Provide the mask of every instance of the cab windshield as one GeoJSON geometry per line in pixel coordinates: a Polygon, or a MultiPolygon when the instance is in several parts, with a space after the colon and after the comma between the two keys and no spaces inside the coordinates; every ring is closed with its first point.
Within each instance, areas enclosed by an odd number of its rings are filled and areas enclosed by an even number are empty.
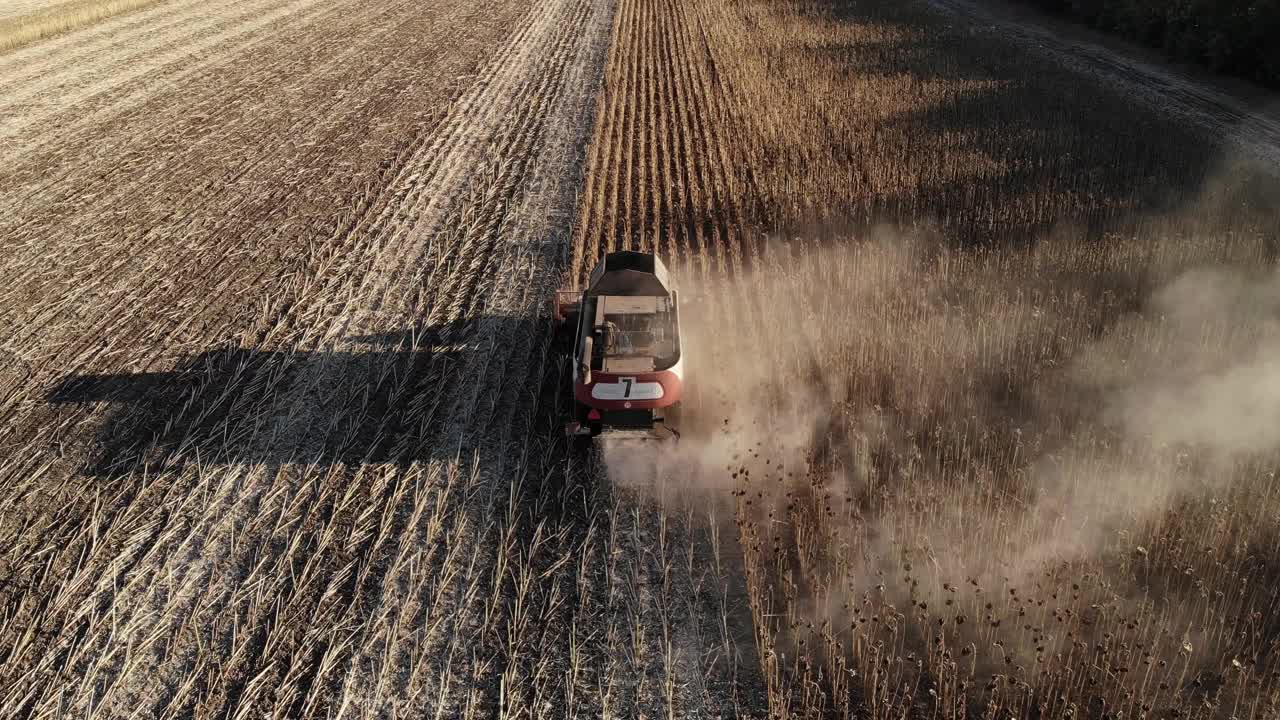
{"type": "Polygon", "coordinates": [[[679,351],[675,305],[672,298],[652,296],[601,296],[592,299],[582,327],[584,336],[592,339],[592,369],[610,373],[651,372],[668,369],[679,360],[679,351]]]}

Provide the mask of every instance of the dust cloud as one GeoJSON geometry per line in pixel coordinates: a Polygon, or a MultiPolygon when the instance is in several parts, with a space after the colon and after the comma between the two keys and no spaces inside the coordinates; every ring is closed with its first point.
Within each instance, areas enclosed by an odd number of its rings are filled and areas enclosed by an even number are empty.
{"type": "MultiPolygon", "coordinates": [[[[1212,499],[1253,478],[1246,469],[1280,448],[1280,275],[1272,270],[1245,271],[1201,264],[1203,238],[1188,238],[1156,247],[1080,243],[1067,232],[1023,251],[946,250],[937,238],[880,230],[873,240],[823,246],[813,242],[769,242],[751,268],[732,278],[712,278],[685,267],[681,277],[688,388],[685,434],[678,446],[661,449],[605,448],[603,455],[611,481],[681,507],[728,507],[777,536],[790,527],[792,547],[820,541],[835,584],[802,600],[816,619],[843,622],[840,600],[875,587],[899,604],[945,601],[957,582],[1017,588],[1040,583],[1065,567],[1112,567],[1111,558],[1146,554],[1144,537],[1182,503],[1212,499]],[[884,580],[921,559],[932,578],[895,588],[884,580]]],[[[1122,574],[1106,580],[1113,596],[1141,596],[1122,574]]]]}
{"type": "Polygon", "coordinates": [[[655,448],[628,443],[604,446],[603,455],[611,482],[641,491],[659,487],[667,499],[678,496],[694,503],[727,500],[746,476],[768,472],[796,481],[815,447],[831,446],[844,392],[839,376],[830,374],[832,356],[821,348],[854,343],[862,333],[848,309],[878,301],[886,288],[895,286],[909,270],[910,243],[901,238],[888,238],[862,253],[858,276],[875,275],[875,284],[860,284],[847,277],[817,279],[803,274],[827,252],[796,259],[781,245],[763,254],[756,268],[734,278],[707,275],[690,266],[676,269],[681,298],[682,343],[686,382],[680,442],[655,448]],[[831,293],[814,283],[837,281],[831,293]]]}
{"type": "Polygon", "coordinates": [[[1167,329],[1168,345],[1129,360],[1147,369],[1110,407],[1130,435],[1149,438],[1155,443],[1200,445],[1219,454],[1266,452],[1280,447],[1280,273],[1273,271],[1250,275],[1239,270],[1213,268],[1188,271],[1155,294],[1150,308],[1167,329]]]}

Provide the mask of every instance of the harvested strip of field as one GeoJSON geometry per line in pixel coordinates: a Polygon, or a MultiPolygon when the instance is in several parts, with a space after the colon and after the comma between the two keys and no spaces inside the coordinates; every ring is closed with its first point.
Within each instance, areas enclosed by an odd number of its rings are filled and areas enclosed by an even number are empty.
{"type": "MultiPolygon", "coordinates": [[[[296,23],[265,36],[238,14],[207,16],[208,37],[245,35],[225,56],[201,62],[200,82],[147,91],[141,74],[135,104],[77,123],[75,102],[55,111],[64,144],[47,137],[18,149],[24,160],[2,180],[19,194],[6,223],[7,322],[4,403],[4,522],[5,635],[12,638],[1,699],[6,715],[37,715],[58,708],[112,715],[139,708],[156,717],[243,714],[385,716],[390,712],[489,714],[523,676],[499,640],[510,636],[508,616],[483,610],[459,582],[504,583],[501,561],[474,498],[502,496],[521,465],[472,437],[472,420],[491,438],[525,431],[538,409],[523,402],[492,406],[493,389],[517,381],[540,387],[544,336],[530,310],[540,305],[531,277],[547,283],[564,256],[541,243],[572,204],[574,169],[590,120],[589,103],[610,19],[608,4],[550,0],[528,7],[409,3],[294,3],[296,23]],[[421,631],[480,616],[490,624],[405,637],[397,612],[429,611],[421,631]],[[482,630],[487,655],[450,658],[435,649],[482,630]],[[388,652],[419,657],[411,666],[368,664],[388,652]],[[443,532],[452,553],[438,566],[429,541],[443,532]],[[516,338],[506,370],[496,357],[496,338],[516,338]],[[425,605],[401,604],[393,596],[419,586],[425,605]],[[460,577],[456,560],[481,561],[460,577]],[[57,435],[56,450],[34,441],[57,435]]],[[[178,56],[154,66],[167,74],[178,56]]]]}

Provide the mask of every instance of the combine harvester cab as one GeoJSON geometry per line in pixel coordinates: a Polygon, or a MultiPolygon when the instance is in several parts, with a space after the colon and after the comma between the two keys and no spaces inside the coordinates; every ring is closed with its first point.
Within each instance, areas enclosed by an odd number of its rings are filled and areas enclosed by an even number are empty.
{"type": "Polygon", "coordinates": [[[569,436],[632,439],[674,439],[679,437],[677,418],[683,388],[682,353],[677,295],[664,264],[653,254],[625,251],[608,254],[592,271],[586,290],[558,291],[555,304],[558,346],[573,359],[574,418],[565,427],[569,436]]]}

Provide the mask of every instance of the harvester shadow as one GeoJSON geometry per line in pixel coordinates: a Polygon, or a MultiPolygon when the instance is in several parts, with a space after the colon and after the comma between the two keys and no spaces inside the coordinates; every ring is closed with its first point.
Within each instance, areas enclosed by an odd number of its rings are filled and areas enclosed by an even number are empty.
{"type": "MultiPolygon", "coordinates": [[[[474,353],[483,352],[472,340],[473,320],[353,337],[338,343],[338,349],[308,350],[264,350],[242,347],[215,348],[184,359],[168,370],[131,373],[77,374],[65,378],[47,393],[52,404],[106,403],[106,418],[99,426],[85,473],[96,476],[171,470],[187,465],[234,464],[278,466],[288,464],[331,466],[385,463],[404,465],[446,451],[429,445],[433,430],[443,419],[428,399],[442,397],[474,353]]],[[[527,326],[547,321],[531,318],[484,318],[500,324],[499,337],[528,331],[527,326]]]]}
{"type": "MultiPolygon", "coordinates": [[[[558,422],[567,396],[565,363],[547,356],[550,318],[492,316],[368,335],[355,335],[329,343],[330,349],[305,351],[216,348],[187,357],[162,372],[80,374],[66,377],[48,391],[47,400],[56,405],[92,405],[105,411],[83,473],[119,487],[123,497],[135,496],[147,482],[183,487],[173,476],[214,466],[263,466],[275,487],[298,481],[299,474],[273,472],[288,465],[304,466],[301,475],[311,479],[332,470],[366,504],[378,503],[390,537],[425,538],[425,531],[404,500],[373,492],[370,479],[357,477],[359,469],[373,465],[408,470],[399,477],[414,477],[411,466],[435,463],[459,474],[446,482],[467,486],[467,492],[448,494],[447,513],[462,525],[487,526],[494,517],[517,518],[506,538],[524,547],[537,546],[540,525],[554,526],[562,538],[585,536],[577,501],[564,503],[565,513],[552,498],[567,496],[572,488],[559,486],[555,466],[562,465],[568,449],[558,422]],[[509,458],[527,455],[532,472],[509,458]],[[501,449],[525,445],[525,452],[501,453],[501,449]],[[483,404],[486,412],[466,411],[483,404]],[[487,392],[472,392],[478,382],[487,392]]],[[[326,601],[337,598],[346,603],[377,596],[386,577],[376,572],[360,577],[348,574],[338,590],[326,590],[326,601]]],[[[339,516],[336,495],[325,495],[310,508],[340,527],[351,527],[358,517],[339,516]]],[[[347,547],[318,549],[311,561],[336,573],[350,558],[347,547]]],[[[263,624],[248,641],[261,654],[250,662],[258,669],[277,661],[264,648],[270,624],[263,624]]],[[[240,557],[223,581],[247,583],[250,569],[240,557]]],[[[450,554],[424,552],[421,567],[433,575],[450,554]]],[[[231,708],[246,691],[249,672],[227,691],[231,708]]],[[[356,551],[381,563],[382,551],[367,537],[356,551]]],[[[478,690],[496,707],[502,690],[496,682],[478,690]]],[[[493,592],[508,592],[507,579],[498,573],[493,592]]],[[[300,699],[287,714],[300,715],[300,699]]],[[[226,635],[218,639],[229,653],[226,635]]]]}

